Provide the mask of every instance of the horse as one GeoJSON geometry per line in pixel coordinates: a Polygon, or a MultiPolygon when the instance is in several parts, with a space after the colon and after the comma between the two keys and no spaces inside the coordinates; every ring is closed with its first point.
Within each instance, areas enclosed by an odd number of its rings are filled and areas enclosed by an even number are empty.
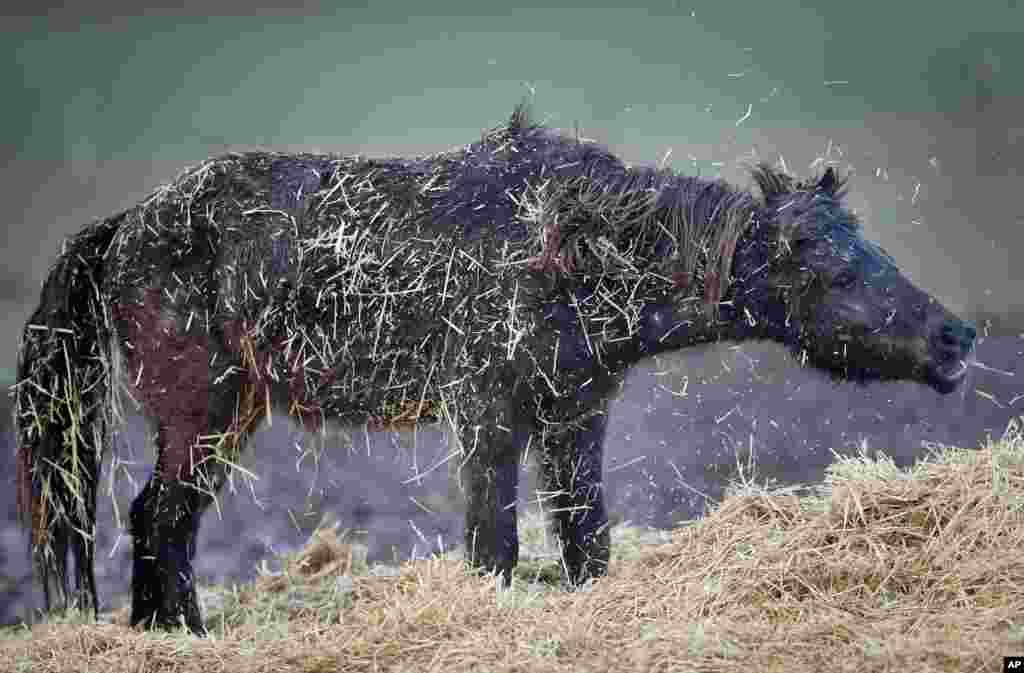
{"type": "Polygon", "coordinates": [[[249,436],[273,413],[283,413],[313,433],[331,423],[382,430],[400,423],[444,423],[452,440],[466,501],[466,561],[509,582],[518,558],[516,502],[519,458],[526,452],[536,457],[567,581],[573,587],[608,572],[609,521],[602,488],[603,445],[610,399],[630,366],[650,356],[714,341],[772,340],[785,345],[797,360],[842,381],[910,380],[948,394],[961,383],[972,360],[976,329],[911,282],[882,248],[868,239],[844,202],[848,180],[831,167],[804,181],[768,164],[750,165],[750,188],[653,167],[630,167],[604,146],[536,123],[523,102],[508,120],[462,148],[413,158],[247,152],[224,154],[187,170],[132,208],[93,222],[66,240],[24,330],[15,383],[19,509],[49,611],[52,597],[98,611],[93,564],[97,484],[105,447],[127,394],[153,424],[158,459],[129,511],[133,551],[131,623],[149,628],[183,626],[205,635],[191,569],[200,519],[238,460],[249,436]]]}

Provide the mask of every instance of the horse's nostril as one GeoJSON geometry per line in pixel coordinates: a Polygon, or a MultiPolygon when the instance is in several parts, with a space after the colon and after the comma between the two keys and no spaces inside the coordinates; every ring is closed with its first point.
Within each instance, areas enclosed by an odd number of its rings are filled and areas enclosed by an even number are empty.
{"type": "Polygon", "coordinates": [[[977,333],[976,328],[972,323],[958,321],[950,321],[944,324],[941,331],[941,342],[944,346],[957,348],[963,351],[968,351],[973,347],[977,333]]]}

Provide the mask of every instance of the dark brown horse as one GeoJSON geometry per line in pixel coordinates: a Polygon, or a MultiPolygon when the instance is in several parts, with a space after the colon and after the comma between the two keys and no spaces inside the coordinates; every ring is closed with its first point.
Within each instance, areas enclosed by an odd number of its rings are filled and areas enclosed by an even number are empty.
{"type": "Polygon", "coordinates": [[[608,522],[602,492],[602,450],[609,399],[627,367],[652,354],[715,340],[771,339],[786,344],[799,359],[844,380],[910,379],[949,393],[963,379],[976,331],[910,282],[880,248],[866,240],[843,202],[843,185],[832,169],[805,183],[763,165],[752,172],[759,194],[666,170],[627,167],[605,149],[533,124],[520,106],[507,124],[460,150],[408,160],[262,153],[230,154],[201,164],[126,212],[95,222],[67,241],[25,331],[16,389],[19,436],[19,500],[49,605],[54,588],[68,602],[97,607],[93,567],[96,488],[107,433],[117,419],[119,392],[126,388],[155,425],[159,460],[130,511],[134,550],[132,622],[204,630],[193,584],[192,563],[198,524],[253,430],[275,408],[312,430],[328,422],[384,427],[397,421],[446,422],[457,445],[467,501],[466,554],[475,565],[509,575],[518,558],[516,519],[517,462],[524,449],[538,456],[569,581],[576,583],[605,573],[609,552],[608,522]],[[76,591],[69,589],[68,554],[75,560],[76,591]]]}

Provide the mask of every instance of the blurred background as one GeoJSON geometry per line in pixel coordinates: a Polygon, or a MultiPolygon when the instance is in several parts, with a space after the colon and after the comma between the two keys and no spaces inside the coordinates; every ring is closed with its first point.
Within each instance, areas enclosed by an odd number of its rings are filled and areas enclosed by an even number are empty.
{"type": "MultiPolygon", "coordinates": [[[[613,408],[606,451],[610,505],[617,519],[663,528],[700,515],[741,467],[755,466],[757,479],[782,485],[818,481],[835,452],[880,449],[907,465],[936,443],[977,447],[1024,410],[1021,358],[1024,347],[1024,265],[1011,262],[1022,240],[1021,173],[1024,168],[1023,11],[1014,0],[938,3],[682,0],[568,6],[454,0],[303,4],[283,12],[258,1],[175,3],[177,9],[99,2],[82,9],[6,2],[0,21],[0,182],[5,259],[0,271],[0,383],[12,385],[19,335],[62,238],[91,220],[130,206],[185,167],[224,151],[266,148],[379,156],[440,151],[474,141],[482,129],[504,123],[517,101],[534,91],[535,110],[548,124],[601,141],[631,163],[665,162],[682,172],[749,182],[742,163],[762,158],[806,175],[824,157],[854,173],[849,201],[864,221],[866,236],[882,244],[916,283],[980,326],[979,362],[962,391],[946,398],[917,385],[837,386],[797,366],[771,344],[721,344],[644,363],[633,371],[613,408]]],[[[268,553],[299,547],[324,516],[360,532],[373,561],[433,553],[462,540],[461,505],[445,465],[417,479],[448,452],[437,427],[404,434],[338,430],[325,440],[319,466],[297,465],[298,448],[312,441],[280,419],[255,437],[244,465],[261,479],[238,484],[204,520],[196,569],[210,581],[242,581],[268,553]]],[[[126,430],[116,469],[106,471],[100,516],[98,577],[105,606],[116,606],[129,588],[131,542],[117,523],[152,464],[147,428],[137,417],[126,430]]],[[[31,584],[24,536],[15,523],[11,412],[2,413],[0,556],[0,622],[16,621],[42,600],[31,584]]]]}

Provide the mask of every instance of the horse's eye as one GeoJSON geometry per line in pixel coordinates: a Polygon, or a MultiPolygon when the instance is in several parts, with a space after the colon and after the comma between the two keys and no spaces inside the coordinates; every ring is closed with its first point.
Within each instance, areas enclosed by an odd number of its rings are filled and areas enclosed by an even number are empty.
{"type": "Polygon", "coordinates": [[[843,271],[832,278],[832,287],[845,288],[853,286],[858,280],[857,274],[849,271],[843,271]]]}

